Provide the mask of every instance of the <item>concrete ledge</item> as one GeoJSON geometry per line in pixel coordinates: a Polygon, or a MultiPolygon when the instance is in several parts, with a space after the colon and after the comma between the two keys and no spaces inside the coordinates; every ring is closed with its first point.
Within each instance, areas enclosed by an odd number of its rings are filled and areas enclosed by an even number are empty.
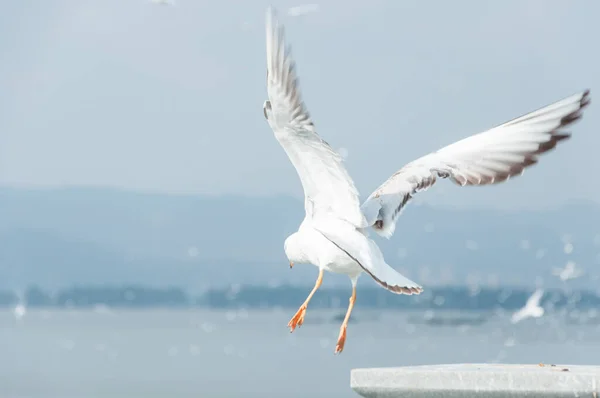
{"type": "Polygon", "coordinates": [[[471,364],[451,364],[411,367],[352,369],[351,374],[351,388],[363,397],[374,398],[467,398],[471,397],[484,398],[490,397],[499,398],[519,397],[538,398],[555,398],[578,397],[600,398],[600,367],[573,365],[553,365],[471,364]]]}

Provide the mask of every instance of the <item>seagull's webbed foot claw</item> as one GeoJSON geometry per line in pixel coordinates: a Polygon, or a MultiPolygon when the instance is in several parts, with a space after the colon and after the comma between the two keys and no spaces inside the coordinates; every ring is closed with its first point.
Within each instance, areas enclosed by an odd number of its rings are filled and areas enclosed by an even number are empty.
{"type": "Polygon", "coordinates": [[[321,285],[323,277],[324,271],[323,269],[320,269],[318,277],[314,287],[309,295],[305,301],[300,307],[296,313],[288,323],[288,327],[290,328],[290,332],[294,331],[296,327],[300,326],[303,324],[307,306],[316,291],[321,285]]]}
{"type": "Polygon", "coordinates": [[[306,304],[303,304],[292,318],[288,323],[288,327],[290,328],[290,332],[294,332],[295,328],[300,326],[303,324],[307,307],[306,304]]]}
{"type": "Polygon", "coordinates": [[[343,322],[341,326],[340,332],[334,353],[337,354],[343,351],[346,340],[347,328],[350,317],[355,303],[356,297],[356,284],[354,280],[353,285],[352,295],[349,300],[349,304],[346,315],[343,322]]]}
{"type": "Polygon", "coordinates": [[[347,327],[345,324],[341,327],[334,354],[338,354],[343,351],[346,339],[347,327]]]}

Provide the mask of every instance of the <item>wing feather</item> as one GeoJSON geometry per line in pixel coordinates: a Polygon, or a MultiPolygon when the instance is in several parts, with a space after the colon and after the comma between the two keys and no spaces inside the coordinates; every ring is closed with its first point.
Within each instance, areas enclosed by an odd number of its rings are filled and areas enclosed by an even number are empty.
{"type": "Polygon", "coordinates": [[[267,12],[266,34],[267,72],[267,82],[268,100],[265,104],[265,114],[277,140],[283,148],[299,175],[305,193],[305,208],[308,217],[323,215],[334,215],[349,222],[358,227],[366,227],[366,221],[361,211],[358,191],[343,164],[341,156],[324,140],[316,132],[314,124],[301,97],[294,61],[291,55],[290,48],[286,46],[283,26],[278,22],[273,9],[269,8],[267,12]]]}
{"type": "Polygon", "coordinates": [[[496,184],[521,174],[528,167],[537,163],[539,156],[553,149],[560,142],[570,138],[570,133],[562,131],[563,127],[568,126],[582,117],[582,110],[590,103],[589,90],[586,90],[478,134],[463,139],[409,163],[395,173],[369,196],[362,206],[367,222],[380,235],[388,238],[393,235],[398,217],[405,206],[416,193],[426,190],[434,184],[438,178],[448,178],[459,186],[496,184]]]}
{"type": "Polygon", "coordinates": [[[312,226],[328,240],[344,252],[351,258],[369,275],[380,285],[393,293],[410,295],[422,293],[423,289],[420,285],[409,279],[387,264],[381,251],[375,242],[368,238],[365,234],[343,221],[333,221],[329,220],[325,223],[317,223],[312,226]]]}

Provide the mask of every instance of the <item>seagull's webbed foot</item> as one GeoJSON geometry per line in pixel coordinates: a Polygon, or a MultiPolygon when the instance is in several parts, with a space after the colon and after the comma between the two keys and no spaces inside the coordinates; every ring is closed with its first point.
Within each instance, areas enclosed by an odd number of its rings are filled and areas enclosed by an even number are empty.
{"type": "Polygon", "coordinates": [[[300,326],[303,324],[307,307],[307,305],[303,304],[298,310],[296,313],[288,323],[288,327],[290,328],[290,332],[294,331],[296,327],[300,326]]]}
{"type": "Polygon", "coordinates": [[[288,323],[288,327],[290,328],[290,332],[294,331],[296,327],[300,326],[303,324],[308,303],[321,285],[323,277],[324,271],[323,269],[320,269],[318,277],[314,287],[309,295],[305,301],[300,307],[296,313],[288,323]]]}
{"type": "Polygon", "coordinates": [[[335,350],[335,354],[341,353],[343,351],[346,339],[347,327],[347,325],[343,324],[340,330],[339,336],[337,342],[335,350]]]}
{"type": "Polygon", "coordinates": [[[341,353],[343,351],[346,340],[348,322],[353,309],[354,304],[356,299],[356,287],[354,283],[353,288],[352,295],[349,300],[349,304],[347,312],[344,320],[341,326],[339,335],[335,350],[335,354],[341,353]]]}

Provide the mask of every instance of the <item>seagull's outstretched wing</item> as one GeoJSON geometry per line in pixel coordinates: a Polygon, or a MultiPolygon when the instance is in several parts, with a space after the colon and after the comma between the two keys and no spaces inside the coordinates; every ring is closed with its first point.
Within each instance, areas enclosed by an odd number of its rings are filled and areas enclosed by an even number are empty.
{"type": "Polygon", "coordinates": [[[538,288],[528,299],[526,303],[525,307],[529,308],[531,307],[535,307],[539,306],[541,299],[542,298],[544,294],[544,290],[538,288]]]}
{"type": "Polygon", "coordinates": [[[341,156],[317,134],[313,123],[301,97],[295,70],[295,64],[285,43],[284,30],[277,20],[273,9],[269,8],[267,12],[266,30],[267,80],[268,99],[264,106],[264,113],[277,139],[287,154],[298,174],[304,190],[306,215],[310,217],[324,213],[344,219],[358,227],[366,227],[366,221],[360,209],[360,202],[357,190],[342,162],[341,156]]]}
{"type": "Polygon", "coordinates": [[[314,228],[319,232],[327,239],[345,253],[353,260],[380,285],[386,289],[397,294],[420,294],[423,290],[421,286],[401,274],[385,262],[384,257],[376,243],[367,237],[364,233],[348,223],[341,220],[328,220],[322,223],[318,222],[313,223],[314,228]]]}
{"type": "Polygon", "coordinates": [[[368,223],[380,235],[388,238],[393,235],[398,217],[404,207],[414,194],[427,189],[435,183],[437,178],[447,178],[459,185],[485,185],[498,183],[521,174],[524,169],[538,162],[538,156],[554,148],[559,142],[569,138],[571,134],[560,129],[578,120],[582,115],[581,110],[590,103],[589,90],[586,90],[486,131],[466,138],[420,158],[406,165],[394,174],[371,194],[363,204],[362,208],[368,223]]]}

